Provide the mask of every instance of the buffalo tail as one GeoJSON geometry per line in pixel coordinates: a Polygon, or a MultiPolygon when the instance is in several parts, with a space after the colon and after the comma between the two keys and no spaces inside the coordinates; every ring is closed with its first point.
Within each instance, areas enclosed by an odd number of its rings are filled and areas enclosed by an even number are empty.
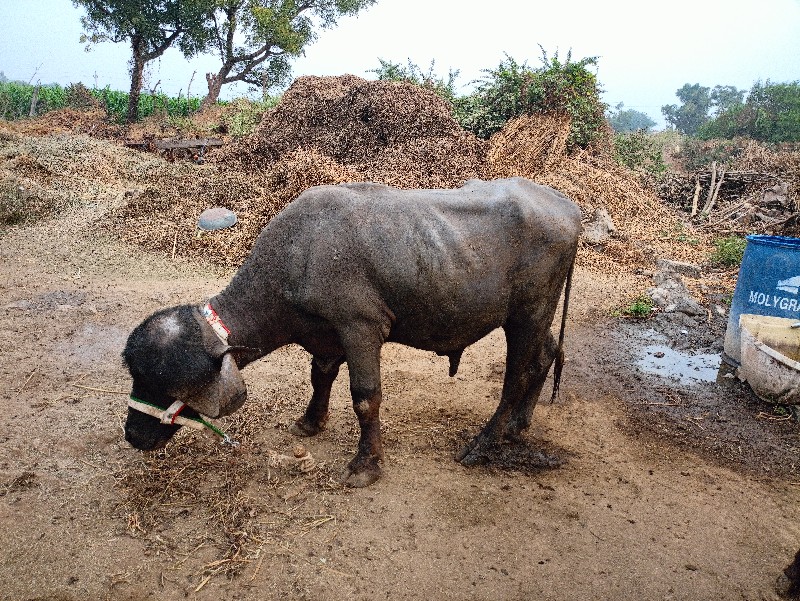
{"type": "Polygon", "coordinates": [[[563,346],[567,317],[568,306],[575,261],[574,257],[568,272],[565,285],[561,324],[554,366],[553,379],[553,390],[550,402],[552,404],[558,396],[560,385],[562,371],[565,360],[563,346]]]}

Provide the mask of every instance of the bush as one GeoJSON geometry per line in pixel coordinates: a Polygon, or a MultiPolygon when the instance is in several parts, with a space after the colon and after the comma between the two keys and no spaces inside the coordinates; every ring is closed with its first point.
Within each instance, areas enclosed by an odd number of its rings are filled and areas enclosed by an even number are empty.
{"type": "Polygon", "coordinates": [[[712,264],[727,267],[733,267],[741,264],[746,244],[746,239],[735,236],[729,236],[729,237],[717,239],[713,242],[715,249],[710,258],[712,264]]]}
{"type": "Polygon", "coordinates": [[[596,56],[574,62],[570,52],[562,63],[557,54],[550,58],[542,48],[542,66],[533,70],[525,63],[519,63],[509,56],[494,70],[484,70],[485,76],[473,94],[455,101],[455,114],[461,125],[479,137],[486,139],[499,130],[511,119],[526,114],[568,114],[571,119],[571,128],[567,143],[568,150],[587,147],[593,142],[603,137],[608,130],[605,114],[606,105],[599,100],[600,90],[595,75],[589,71],[589,67],[598,65],[596,56]]]}
{"type": "Polygon", "coordinates": [[[243,137],[251,134],[262,118],[265,112],[276,105],[278,102],[279,98],[266,97],[263,101],[254,101],[243,98],[237,99],[228,104],[222,116],[222,124],[226,132],[236,138],[243,137]]]}
{"type": "Polygon", "coordinates": [[[715,160],[719,166],[723,166],[727,169],[731,167],[743,153],[745,141],[740,139],[728,140],[701,140],[696,138],[686,137],[681,145],[681,150],[676,154],[676,158],[680,159],[687,171],[691,172],[708,168],[715,160]]]}
{"type": "Polygon", "coordinates": [[[663,160],[663,145],[658,139],[644,131],[641,130],[633,133],[624,133],[616,134],[613,139],[613,151],[615,160],[622,165],[634,171],[658,178],[666,172],[666,166],[663,160]]]}
{"type": "Polygon", "coordinates": [[[447,79],[440,77],[434,73],[435,62],[431,61],[428,70],[424,71],[409,59],[406,66],[379,58],[380,67],[367,71],[376,74],[378,80],[410,82],[433,91],[453,105],[456,101],[455,82],[459,74],[458,70],[449,70],[447,79]]]}
{"type": "Polygon", "coordinates": [[[612,315],[616,317],[623,316],[638,318],[644,318],[648,317],[653,313],[655,306],[653,300],[649,297],[645,295],[641,295],[635,299],[627,306],[612,312],[612,315]]]}

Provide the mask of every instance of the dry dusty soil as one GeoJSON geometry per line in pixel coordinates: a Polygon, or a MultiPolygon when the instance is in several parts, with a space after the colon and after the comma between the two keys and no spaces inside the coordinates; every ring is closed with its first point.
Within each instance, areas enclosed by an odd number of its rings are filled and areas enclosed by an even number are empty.
{"type": "Polygon", "coordinates": [[[220,424],[242,443],[233,449],[207,434],[182,431],[164,450],[148,455],[129,448],[122,435],[129,379],[119,357],[129,331],[151,311],[182,302],[200,302],[219,291],[231,276],[204,265],[150,254],[105,238],[96,211],[87,207],[60,218],[0,231],[0,542],[0,598],[12,600],[138,599],[511,599],[777,600],[776,581],[800,545],[800,425],[757,401],[742,384],[721,374],[718,382],[679,381],[644,372],[638,366],[649,340],[664,332],[668,344],[690,352],[718,348],[725,317],[679,324],[657,319],[641,322],[609,318],[607,309],[625,290],[625,278],[600,278],[578,269],[573,292],[562,393],[554,404],[541,402],[523,442],[502,446],[488,465],[466,468],[452,460],[456,451],[490,417],[502,383],[504,346],[501,331],[468,348],[457,376],[447,378],[447,358],[388,344],[383,351],[385,476],[367,489],[343,489],[336,480],[355,450],[358,427],[349,402],[346,369],[335,384],[329,428],[305,443],[319,465],[308,474],[274,461],[274,452],[291,455],[296,441],[287,430],[310,396],[309,357],[300,347],[284,348],[244,370],[250,394],[246,407],[220,424]]]}

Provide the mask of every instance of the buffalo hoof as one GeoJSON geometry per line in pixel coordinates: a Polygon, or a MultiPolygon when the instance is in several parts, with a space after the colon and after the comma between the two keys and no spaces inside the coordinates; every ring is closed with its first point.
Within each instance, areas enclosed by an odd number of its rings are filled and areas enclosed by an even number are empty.
{"type": "Polygon", "coordinates": [[[488,451],[494,444],[494,439],[481,433],[461,449],[455,456],[455,460],[466,466],[483,465],[489,462],[488,455],[488,451]]]}
{"type": "Polygon", "coordinates": [[[290,433],[299,437],[308,437],[317,435],[324,429],[327,419],[323,420],[318,423],[311,422],[305,418],[299,418],[290,428],[290,433]]]}
{"type": "Polygon", "coordinates": [[[456,455],[456,460],[465,466],[484,465],[488,463],[489,459],[487,455],[477,449],[472,451],[468,451],[464,449],[456,455]]]}
{"type": "Polygon", "coordinates": [[[370,485],[379,479],[382,473],[378,458],[374,457],[369,457],[365,458],[355,457],[350,463],[342,478],[342,483],[347,486],[357,488],[362,488],[370,485]]]}

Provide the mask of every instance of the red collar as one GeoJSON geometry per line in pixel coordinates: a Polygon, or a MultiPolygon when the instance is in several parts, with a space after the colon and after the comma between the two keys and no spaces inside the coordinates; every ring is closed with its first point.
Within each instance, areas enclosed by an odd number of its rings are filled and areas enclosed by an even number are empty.
{"type": "Polygon", "coordinates": [[[201,310],[202,314],[222,342],[227,345],[230,332],[229,328],[224,324],[219,316],[210,304],[211,303],[206,303],[201,310]]]}

